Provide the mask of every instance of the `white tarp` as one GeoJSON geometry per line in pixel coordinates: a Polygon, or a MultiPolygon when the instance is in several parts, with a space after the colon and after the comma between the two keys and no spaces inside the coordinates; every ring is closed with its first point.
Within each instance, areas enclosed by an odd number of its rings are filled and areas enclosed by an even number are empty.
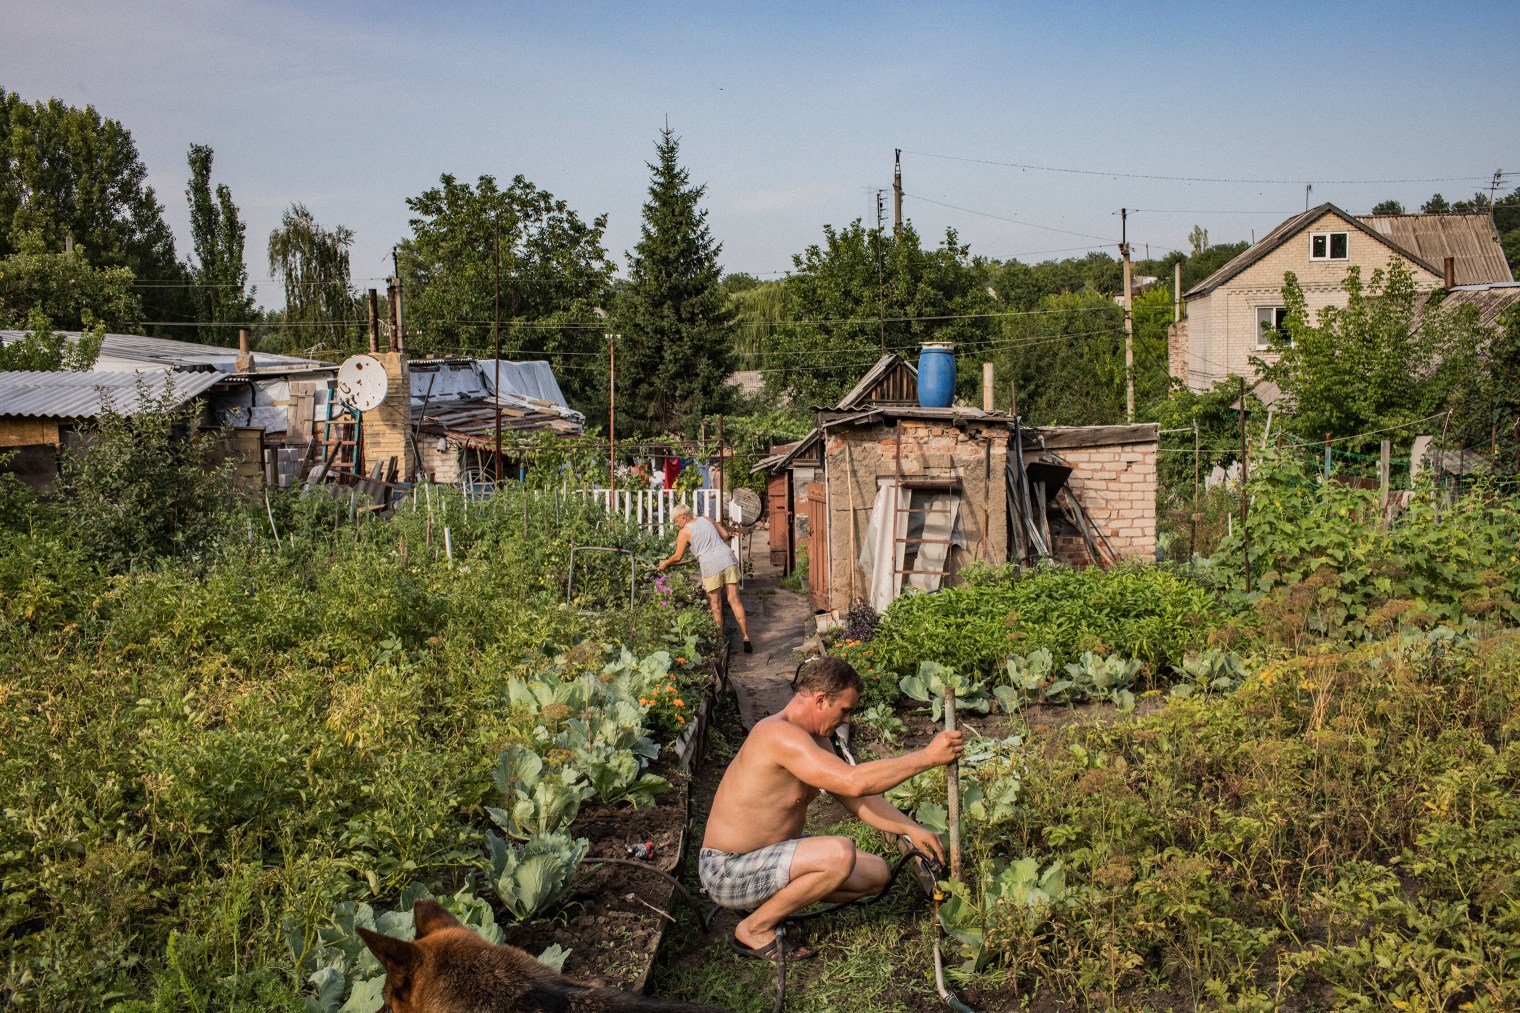
{"type": "Polygon", "coordinates": [[[901,539],[925,539],[918,544],[912,571],[906,575],[909,586],[927,592],[939,590],[952,545],[966,546],[959,515],[960,499],[956,493],[901,489],[891,480],[880,484],[872,509],[859,563],[870,581],[869,605],[878,612],[884,612],[901,589],[907,544],[901,539]]]}

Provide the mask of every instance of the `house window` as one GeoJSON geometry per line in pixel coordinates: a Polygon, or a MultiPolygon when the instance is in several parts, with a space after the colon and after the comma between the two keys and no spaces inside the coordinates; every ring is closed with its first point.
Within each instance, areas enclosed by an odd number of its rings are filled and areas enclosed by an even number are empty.
{"type": "Polygon", "coordinates": [[[1311,233],[1311,260],[1343,260],[1348,259],[1348,248],[1349,242],[1348,233],[1344,232],[1311,233]]]}
{"type": "Polygon", "coordinates": [[[1291,345],[1291,340],[1285,326],[1287,308],[1280,306],[1263,306],[1256,309],[1257,326],[1256,351],[1270,349],[1272,332],[1275,331],[1282,341],[1291,345]]]}

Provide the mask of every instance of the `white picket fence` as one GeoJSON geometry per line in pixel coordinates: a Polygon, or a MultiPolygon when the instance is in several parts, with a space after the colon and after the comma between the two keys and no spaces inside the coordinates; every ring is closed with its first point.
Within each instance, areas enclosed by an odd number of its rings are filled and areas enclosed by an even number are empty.
{"type": "Polygon", "coordinates": [[[567,490],[563,494],[590,499],[603,505],[609,513],[635,523],[643,528],[664,534],[669,526],[671,514],[677,504],[683,503],[691,507],[695,516],[704,516],[716,520],[720,519],[720,491],[713,489],[703,489],[682,493],[673,490],[643,489],[593,489],[567,490]]]}

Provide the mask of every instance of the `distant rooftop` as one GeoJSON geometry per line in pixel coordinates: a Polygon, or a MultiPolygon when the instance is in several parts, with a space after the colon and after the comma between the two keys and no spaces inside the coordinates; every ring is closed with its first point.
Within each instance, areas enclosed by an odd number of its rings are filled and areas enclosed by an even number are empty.
{"type": "MultiPolygon", "coordinates": [[[[128,372],[140,369],[170,369],[182,372],[205,371],[237,373],[238,349],[140,335],[109,333],[104,336],[100,354],[93,368],[96,372],[128,372]]],[[[254,351],[252,355],[256,371],[310,367],[335,367],[330,363],[319,360],[254,351]]],[[[24,338],[27,332],[20,330],[0,330],[0,344],[10,344],[24,338]]],[[[78,340],[80,331],[58,331],[72,340],[78,340]]]]}
{"type": "Polygon", "coordinates": [[[71,419],[100,417],[108,408],[122,415],[133,415],[148,404],[169,394],[174,404],[181,404],[224,379],[222,374],[212,371],[181,373],[163,369],[135,372],[38,372],[34,371],[0,372],[0,416],[71,419]]]}

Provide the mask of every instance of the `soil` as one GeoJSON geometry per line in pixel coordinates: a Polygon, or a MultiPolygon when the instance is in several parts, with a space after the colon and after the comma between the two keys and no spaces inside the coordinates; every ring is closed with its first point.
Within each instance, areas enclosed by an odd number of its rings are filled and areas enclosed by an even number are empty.
{"type": "Polygon", "coordinates": [[[572,826],[573,833],[590,841],[590,855],[561,912],[554,918],[514,923],[509,915],[498,913],[506,942],[536,956],[553,943],[571,951],[563,969],[569,977],[601,986],[634,989],[649,967],[660,940],[674,890],[664,878],[625,864],[592,866],[595,857],[629,858],[628,846],[650,842],[655,847],[651,866],[669,872],[676,870],[687,830],[689,780],[667,750],[651,769],[672,782],[672,789],[660,796],[656,807],[637,811],[625,805],[583,807],[572,826]]]}

